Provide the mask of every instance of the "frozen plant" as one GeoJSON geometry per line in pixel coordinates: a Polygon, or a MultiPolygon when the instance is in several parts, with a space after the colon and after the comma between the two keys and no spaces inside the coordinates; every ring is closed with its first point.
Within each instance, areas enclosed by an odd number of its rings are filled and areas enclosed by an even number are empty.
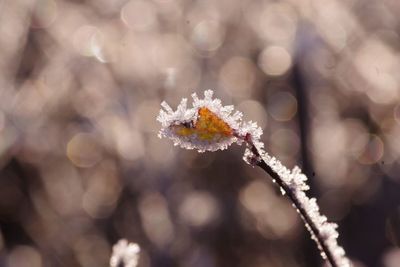
{"type": "Polygon", "coordinates": [[[161,123],[162,127],[159,133],[159,137],[171,138],[175,145],[188,149],[195,149],[200,152],[221,150],[225,149],[233,143],[241,144],[245,143],[247,147],[243,158],[249,165],[262,167],[280,187],[282,194],[287,195],[300,215],[311,235],[312,239],[316,242],[322,257],[328,261],[332,267],[351,267],[351,261],[345,256],[345,252],[338,242],[337,224],[328,222],[326,217],[321,214],[315,198],[308,198],[305,192],[310,188],[306,183],[307,178],[297,166],[290,170],[283,166],[281,162],[264,151],[264,145],[260,140],[262,129],[254,122],[242,122],[242,112],[234,111],[234,106],[222,106],[220,99],[213,99],[213,90],[206,90],[203,99],[199,99],[196,93],[192,94],[193,104],[191,108],[187,108],[187,98],[182,99],[175,112],[165,101],[161,104],[163,108],[156,119],[161,123]]]}
{"type": "Polygon", "coordinates": [[[140,246],[135,243],[130,243],[125,239],[120,239],[113,247],[112,256],[111,254],[110,263],[110,267],[136,267],[138,263],[139,258],[140,246]]]}

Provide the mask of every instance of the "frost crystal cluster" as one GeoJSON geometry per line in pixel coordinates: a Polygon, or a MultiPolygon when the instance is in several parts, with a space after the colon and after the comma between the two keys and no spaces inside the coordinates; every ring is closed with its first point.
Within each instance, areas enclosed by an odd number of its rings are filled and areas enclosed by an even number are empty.
{"type": "Polygon", "coordinates": [[[212,89],[204,92],[204,99],[199,99],[196,93],[192,94],[193,104],[191,108],[187,108],[187,99],[183,98],[175,111],[165,102],[161,104],[164,110],[161,110],[157,119],[162,125],[159,135],[161,137],[167,137],[173,140],[174,144],[187,149],[196,149],[200,152],[221,150],[225,149],[234,142],[241,144],[245,137],[246,133],[250,133],[256,136],[261,136],[262,130],[254,123],[242,123],[242,113],[234,110],[234,106],[222,106],[220,99],[212,99],[213,93],[212,89]]]}
{"type": "Polygon", "coordinates": [[[128,241],[124,239],[120,239],[113,247],[113,250],[112,255],[110,259],[110,267],[121,267],[119,266],[128,267],[136,267],[138,263],[139,258],[140,246],[134,243],[128,243],[128,241]]]}
{"type": "MultiPolygon", "coordinates": [[[[296,166],[291,170],[287,169],[281,162],[274,157],[272,157],[259,146],[258,150],[263,161],[276,173],[277,173],[283,182],[290,191],[290,194],[296,199],[297,205],[296,209],[300,214],[306,226],[310,233],[312,238],[317,244],[323,258],[327,259],[327,251],[339,267],[348,267],[352,266],[350,260],[345,255],[344,249],[338,244],[337,239],[339,235],[336,229],[337,229],[338,225],[327,221],[327,217],[321,214],[316,199],[307,197],[306,192],[310,187],[306,184],[307,178],[302,172],[300,168],[296,166]],[[306,215],[309,218],[305,218],[306,215]],[[324,245],[326,249],[323,248],[324,245]]],[[[253,158],[255,156],[247,149],[247,157],[253,158]]],[[[287,192],[281,188],[281,191],[283,195],[287,192]]]]}
{"type": "Polygon", "coordinates": [[[163,125],[158,136],[173,139],[174,144],[189,149],[196,149],[200,152],[221,150],[225,149],[233,143],[241,144],[245,142],[247,146],[244,156],[244,160],[251,165],[259,165],[264,162],[272,172],[270,173],[280,186],[282,194],[288,194],[295,207],[300,214],[312,237],[316,242],[324,259],[328,259],[333,266],[348,267],[352,265],[346,257],[343,248],[338,245],[337,240],[338,235],[337,224],[328,222],[326,217],[321,214],[315,198],[308,198],[305,193],[310,187],[306,184],[307,178],[297,166],[291,171],[281,164],[281,162],[264,151],[264,145],[260,140],[263,131],[253,122],[242,122],[242,112],[234,111],[234,106],[222,106],[221,100],[212,98],[213,90],[207,90],[204,94],[204,99],[199,99],[196,94],[192,94],[193,104],[192,108],[187,108],[187,99],[183,99],[175,111],[165,102],[161,104],[164,109],[160,110],[157,120],[163,125]]]}

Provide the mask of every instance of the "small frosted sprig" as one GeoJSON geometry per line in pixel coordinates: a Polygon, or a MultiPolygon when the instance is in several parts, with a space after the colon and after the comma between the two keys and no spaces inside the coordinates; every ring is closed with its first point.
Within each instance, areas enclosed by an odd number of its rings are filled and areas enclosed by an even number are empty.
{"type": "Polygon", "coordinates": [[[290,170],[283,166],[279,160],[264,151],[264,145],[260,140],[262,129],[254,122],[242,122],[242,112],[235,111],[233,106],[222,106],[220,99],[213,99],[213,90],[206,90],[203,99],[199,99],[196,94],[192,94],[193,102],[191,109],[187,107],[187,99],[183,99],[175,111],[165,102],[161,104],[163,108],[156,119],[161,123],[162,127],[158,137],[167,137],[173,140],[174,144],[187,149],[195,149],[200,152],[222,150],[234,143],[241,144],[246,143],[247,147],[243,159],[250,165],[260,167],[269,174],[280,187],[282,194],[287,195],[300,215],[310,233],[313,240],[315,240],[323,258],[327,260],[333,267],[351,267],[351,261],[345,256],[345,252],[337,241],[339,235],[337,231],[337,224],[328,222],[326,216],[321,214],[315,198],[308,198],[305,192],[309,189],[306,177],[297,166],[290,170]]]}
{"type": "Polygon", "coordinates": [[[111,254],[110,263],[110,267],[136,267],[138,264],[140,249],[139,245],[135,243],[130,243],[125,239],[120,239],[113,247],[112,256],[111,254]]]}

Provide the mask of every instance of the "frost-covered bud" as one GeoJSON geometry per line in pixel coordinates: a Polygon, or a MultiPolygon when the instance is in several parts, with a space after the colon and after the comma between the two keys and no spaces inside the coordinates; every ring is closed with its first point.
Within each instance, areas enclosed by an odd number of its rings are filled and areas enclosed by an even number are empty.
{"type": "Polygon", "coordinates": [[[225,149],[234,142],[241,144],[248,134],[254,135],[254,138],[259,138],[263,131],[254,123],[242,123],[242,113],[234,110],[233,106],[222,106],[220,99],[212,99],[213,93],[212,89],[204,92],[204,99],[199,99],[196,94],[192,94],[193,102],[192,108],[187,108],[187,100],[183,99],[175,111],[165,102],[161,103],[163,108],[156,119],[163,124],[159,134],[160,137],[167,137],[173,140],[174,144],[189,149],[195,149],[200,152],[221,150],[225,149]]]}
{"type": "Polygon", "coordinates": [[[138,263],[139,258],[140,246],[135,243],[130,243],[125,239],[121,239],[113,246],[113,250],[112,255],[110,259],[110,267],[118,267],[122,266],[127,267],[136,267],[138,263]]]}

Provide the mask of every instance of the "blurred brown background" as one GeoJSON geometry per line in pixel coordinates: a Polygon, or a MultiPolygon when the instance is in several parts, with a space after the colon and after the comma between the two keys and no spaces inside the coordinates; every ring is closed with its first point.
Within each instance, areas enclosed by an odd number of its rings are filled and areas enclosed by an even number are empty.
{"type": "Polygon", "coordinates": [[[400,89],[400,0],[288,0],[284,1],[204,0],[0,0],[0,267],[80,266],[91,267],[107,266],[112,244],[123,237],[139,244],[142,249],[140,267],[154,266],[229,267],[289,267],[322,265],[318,252],[295,211],[263,172],[245,164],[241,159],[243,148],[234,145],[226,151],[200,154],[174,147],[170,141],[157,139],[159,126],[155,120],[161,100],[166,100],[174,107],[182,97],[211,88],[227,104],[233,104],[245,114],[245,119],[257,121],[264,129],[263,139],[269,152],[278,157],[289,167],[299,164],[310,178],[311,195],[317,197],[324,214],[339,224],[340,241],[357,267],[369,266],[400,267],[400,89]]]}

